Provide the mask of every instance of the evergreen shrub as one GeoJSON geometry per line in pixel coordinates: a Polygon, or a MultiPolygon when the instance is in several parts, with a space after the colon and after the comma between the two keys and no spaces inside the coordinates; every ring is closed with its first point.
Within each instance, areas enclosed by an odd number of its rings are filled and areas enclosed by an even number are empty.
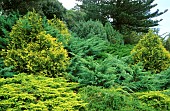
{"type": "Polygon", "coordinates": [[[129,82],[123,83],[123,86],[127,86],[125,88],[131,89],[133,91],[137,92],[146,91],[150,91],[165,90],[170,88],[170,68],[169,68],[166,70],[156,74],[152,74],[151,72],[147,71],[143,71],[142,65],[139,64],[135,65],[131,66],[131,67],[133,71],[133,80],[129,82]]]}
{"type": "Polygon", "coordinates": [[[52,36],[57,38],[59,42],[62,42],[64,46],[68,44],[68,40],[69,41],[71,36],[68,29],[67,28],[67,27],[64,23],[64,22],[56,18],[56,16],[53,17],[55,18],[48,20],[45,18],[43,20],[43,25],[46,32],[46,33],[51,35],[52,36]]]}
{"type": "Polygon", "coordinates": [[[134,45],[127,44],[123,45],[117,44],[111,44],[106,46],[108,47],[107,48],[104,52],[111,54],[114,56],[118,56],[118,58],[125,57],[130,55],[132,50],[134,47],[134,45]]]}
{"type": "Polygon", "coordinates": [[[132,50],[134,46],[133,45],[125,44],[127,45],[111,44],[109,42],[95,36],[96,37],[93,37],[86,39],[81,38],[77,37],[71,37],[71,38],[67,46],[67,51],[68,49],[70,53],[71,52],[77,55],[81,55],[82,57],[91,56],[95,57],[95,59],[105,59],[103,58],[107,57],[107,53],[108,53],[114,56],[118,56],[118,58],[125,57],[125,56],[129,56],[131,51],[132,50]]]}
{"type": "Polygon", "coordinates": [[[110,55],[108,55],[108,57],[104,59],[100,60],[93,60],[95,59],[91,56],[84,58],[83,58],[80,56],[75,56],[75,57],[71,59],[71,64],[69,68],[69,70],[70,78],[74,81],[76,81],[83,85],[90,85],[106,87],[106,88],[109,87],[113,86],[122,85],[128,87],[128,89],[132,89],[134,90],[138,88],[135,83],[132,87],[129,82],[137,82],[135,75],[137,76],[144,73],[142,69],[139,65],[139,69],[135,72],[132,67],[131,67],[126,63],[124,61],[110,55]]]}
{"type": "Polygon", "coordinates": [[[169,111],[170,109],[170,96],[165,93],[170,91],[166,90],[163,90],[165,91],[155,91],[145,92],[135,93],[135,97],[136,97],[141,101],[144,103],[145,103],[150,107],[154,108],[155,110],[156,111],[169,111]]]}
{"type": "Polygon", "coordinates": [[[2,14],[0,16],[0,51],[5,48],[6,48],[9,43],[10,39],[10,38],[9,34],[12,29],[12,27],[19,18],[20,16],[18,12],[11,12],[8,14],[4,14],[2,10],[2,14]]]}
{"type": "Polygon", "coordinates": [[[16,23],[12,28],[12,31],[10,33],[11,41],[9,47],[8,45],[8,49],[19,49],[24,48],[26,47],[28,43],[37,41],[36,37],[40,32],[44,31],[42,24],[42,20],[41,16],[34,12],[28,12],[26,15],[20,18],[19,19],[16,23]]]}
{"type": "Polygon", "coordinates": [[[14,70],[18,72],[32,73],[37,74],[42,74],[46,76],[52,77],[56,77],[61,75],[61,73],[65,70],[69,63],[69,60],[67,52],[64,48],[61,42],[58,42],[57,39],[48,34],[45,33],[42,23],[42,19],[39,15],[34,12],[27,12],[29,13],[18,20],[16,25],[14,25],[10,34],[11,40],[10,44],[8,47],[7,51],[3,51],[4,62],[6,66],[14,66],[14,70]]]}
{"type": "Polygon", "coordinates": [[[86,104],[81,99],[79,94],[77,94],[73,89],[77,88],[77,83],[67,82],[64,78],[58,77],[60,78],[49,78],[41,76],[37,76],[24,74],[19,74],[13,78],[9,78],[5,79],[1,78],[0,81],[0,101],[1,99],[0,106],[0,111],[22,111],[26,110],[35,111],[83,111],[87,108],[85,106],[86,104]]]}
{"type": "Polygon", "coordinates": [[[156,89],[159,90],[166,89],[170,88],[170,68],[166,69],[168,70],[163,71],[158,74],[157,73],[153,79],[154,79],[154,85],[152,86],[156,86],[156,89]]]}
{"type": "Polygon", "coordinates": [[[81,89],[80,90],[80,94],[82,95],[82,99],[89,104],[87,104],[88,111],[155,111],[153,107],[146,106],[148,105],[144,103],[135,98],[129,93],[120,88],[116,88],[104,89],[99,87],[91,86],[87,86],[89,87],[85,87],[81,89]]]}
{"type": "Polygon", "coordinates": [[[103,24],[99,21],[94,21],[90,20],[86,22],[85,21],[81,21],[79,22],[74,26],[73,27],[71,30],[75,33],[76,33],[78,37],[82,38],[86,38],[86,39],[97,36],[98,38],[102,38],[104,40],[109,41],[109,43],[116,44],[124,44],[123,35],[118,32],[119,31],[114,30],[111,24],[110,23],[106,23],[106,24],[104,27],[103,24]]]}
{"type": "Polygon", "coordinates": [[[109,87],[113,86],[120,85],[124,86],[128,91],[151,90],[155,89],[156,88],[151,85],[153,85],[153,81],[149,80],[154,77],[151,77],[149,72],[145,72],[143,69],[142,64],[130,65],[128,65],[133,63],[131,56],[126,56],[131,54],[130,53],[130,52],[133,47],[133,45],[127,45],[123,46],[118,44],[114,44],[110,45],[108,42],[97,37],[90,38],[88,39],[84,39],[76,37],[72,37],[67,47],[68,50],[71,58],[71,63],[68,69],[69,77],[72,81],[75,81],[81,83],[81,85],[92,85],[96,86],[109,87]]]}
{"type": "Polygon", "coordinates": [[[14,66],[6,67],[5,66],[2,58],[0,58],[0,78],[3,78],[12,77],[16,74],[12,71],[13,67],[14,66]]]}
{"type": "Polygon", "coordinates": [[[85,21],[81,21],[76,24],[71,30],[79,36],[77,37],[84,38],[91,38],[89,37],[97,36],[105,40],[107,40],[107,35],[105,29],[103,25],[100,21],[94,21],[90,20],[86,22],[85,21]]]}
{"type": "Polygon", "coordinates": [[[71,52],[74,56],[75,54],[80,56],[83,57],[92,56],[96,58],[97,59],[102,58],[102,52],[104,52],[108,49],[109,45],[109,43],[101,38],[95,37],[93,37],[86,39],[81,38],[77,37],[71,37],[71,38],[68,45],[67,46],[67,51],[68,49],[70,53],[71,52]]]}
{"type": "Polygon", "coordinates": [[[110,43],[117,44],[124,44],[123,35],[118,32],[119,31],[114,30],[110,22],[107,22],[105,25],[106,35],[107,33],[107,39],[110,43]]]}
{"type": "Polygon", "coordinates": [[[142,62],[144,66],[145,69],[151,71],[155,73],[158,73],[162,71],[167,69],[170,65],[170,54],[164,47],[159,37],[151,31],[149,31],[139,42],[134,48],[131,53],[133,56],[134,61],[135,63],[142,62]]]}
{"type": "Polygon", "coordinates": [[[137,92],[146,91],[155,90],[157,89],[157,85],[155,85],[155,82],[158,80],[155,80],[155,76],[148,71],[145,71],[142,64],[141,63],[137,63],[139,64],[131,65],[130,67],[132,71],[131,75],[132,77],[133,78],[129,81],[125,82],[123,82],[122,86],[128,91],[133,92],[137,92]]]}

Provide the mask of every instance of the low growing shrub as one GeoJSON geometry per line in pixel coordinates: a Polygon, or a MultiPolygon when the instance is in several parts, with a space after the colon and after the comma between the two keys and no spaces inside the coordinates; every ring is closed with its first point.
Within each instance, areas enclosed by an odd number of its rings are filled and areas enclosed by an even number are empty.
{"type": "Polygon", "coordinates": [[[67,82],[64,78],[58,77],[60,78],[49,78],[41,76],[28,75],[24,74],[19,74],[13,78],[9,78],[5,79],[1,78],[0,81],[0,101],[1,99],[0,106],[0,111],[21,111],[25,110],[36,111],[83,111],[87,108],[85,106],[86,104],[80,99],[80,95],[75,93],[77,92],[73,91],[73,89],[77,87],[77,83],[71,83],[67,82]]]}
{"type": "MultiPolygon", "coordinates": [[[[93,60],[95,59],[91,56],[84,58],[82,58],[82,57],[78,55],[71,59],[71,64],[69,68],[69,70],[70,78],[74,81],[76,81],[82,84],[83,85],[92,85],[96,86],[109,87],[119,85],[128,86],[130,90],[132,88],[133,90],[133,86],[129,85],[129,82],[137,82],[135,75],[142,77],[139,75],[144,73],[142,69],[142,68],[139,67],[139,70],[135,72],[132,67],[128,66],[128,64],[121,60],[117,58],[110,55],[109,54],[107,58],[100,60],[93,60]]],[[[139,87],[135,86],[134,90],[139,87]]]]}
{"type": "Polygon", "coordinates": [[[102,40],[102,39],[97,37],[93,37],[88,39],[84,39],[77,37],[72,37],[70,40],[68,45],[67,46],[67,50],[74,55],[78,55],[82,57],[92,56],[96,58],[97,59],[101,58],[102,56],[102,52],[103,52],[108,49],[109,43],[106,41],[102,40]]]}
{"type": "Polygon", "coordinates": [[[87,86],[89,87],[85,87],[81,89],[80,90],[80,94],[82,95],[82,99],[89,104],[87,104],[88,111],[155,111],[154,108],[147,106],[147,104],[143,103],[140,101],[134,98],[133,97],[133,96],[120,88],[117,89],[113,88],[108,89],[104,89],[97,87],[91,86],[87,86]]]}
{"type": "Polygon", "coordinates": [[[142,64],[130,65],[128,65],[133,63],[132,58],[130,54],[131,49],[132,51],[133,45],[129,45],[109,44],[110,43],[97,37],[90,38],[88,39],[84,39],[76,37],[72,37],[67,47],[68,50],[71,58],[71,63],[68,69],[69,77],[72,81],[75,81],[81,83],[81,85],[92,85],[96,86],[109,87],[113,86],[120,85],[124,86],[128,91],[150,90],[154,90],[155,88],[156,87],[152,87],[153,83],[154,82],[149,79],[151,79],[150,72],[144,72],[142,64]]]}
{"type": "Polygon", "coordinates": [[[157,90],[160,90],[165,89],[163,90],[170,88],[170,68],[166,69],[168,70],[163,71],[158,74],[155,75],[153,79],[154,79],[154,87],[155,85],[157,90]]]}
{"type": "Polygon", "coordinates": [[[135,93],[135,97],[136,95],[138,99],[144,103],[146,103],[148,106],[153,108],[157,111],[169,111],[170,109],[170,96],[165,94],[164,93],[164,92],[166,93],[167,91],[149,91],[151,92],[147,92],[135,93]]]}
{"type": "Polygon", "coordinates": [[[123,45],[117,44],[109,44],[111,45],[107,46],[107,50],[106,48],[105,52],[111,54],[115,56],[118,56],[118,58],[125,57],[125,56],[129,56],[130,55],[132,50],[134,47],[134,45],[127,44],[123,45]]]}
{"type": "Polygon", "coordinates": [[[2,58],[0,58],[0,78],[2,78],[13,77],[15,74],[16,73],[12,71],[13,67],[14,66],[6,67],[5,68],[4,62],[2,58]]]}

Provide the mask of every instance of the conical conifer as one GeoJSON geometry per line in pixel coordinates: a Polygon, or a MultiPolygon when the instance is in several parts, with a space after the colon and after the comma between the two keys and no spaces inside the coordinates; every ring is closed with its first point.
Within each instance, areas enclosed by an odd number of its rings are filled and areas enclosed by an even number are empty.
{"type": "Polygon", "coordinates": [[[148,70],[149,70],[155,73],[161,72],[163,70],[168,69],[166,68],[170,67],[170,54],[164,47],[160,39],[157,35],[152,32],[154,31],[149,31],[139,42],[134,48],[131,53],[133,56],[133,58],[135,63],[142,62],[144,66],[145,69],[148,70]]]}

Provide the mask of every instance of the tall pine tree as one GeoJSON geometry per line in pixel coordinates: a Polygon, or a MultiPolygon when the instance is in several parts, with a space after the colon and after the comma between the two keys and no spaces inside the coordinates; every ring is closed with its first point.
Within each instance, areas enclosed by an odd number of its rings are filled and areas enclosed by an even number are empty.
{"type": "Polygon", "coordinates": [[[110,21],[113,27],[121,32],[123,32],[123,30],[128,29],[139,32],[147,32],[149,28],[149,27],[153,27],[159,25],[158,23],[162,20],[153,20],[152,18],[159,16],[165,13],[167,10],[163,11],[165,12],[161,12],[157,9],[155,12],[151,12],[151,9],[157,6],[157,4],[153,4],[154,0],[76,0],[82,2],[82,5],[79,5],[79,6],[81,10],[86,12],[89,19],[97,20],[95,19],[97,19],[103,22],[104,23],[106,23],[106,21],[110,21]]]}

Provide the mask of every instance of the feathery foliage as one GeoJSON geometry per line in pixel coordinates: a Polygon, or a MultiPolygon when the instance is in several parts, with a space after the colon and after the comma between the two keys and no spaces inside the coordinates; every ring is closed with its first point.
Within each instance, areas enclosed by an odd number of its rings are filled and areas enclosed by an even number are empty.
{"type": "Polygon", "coordinates": [[[123,35],[121,35],[118,31],[114,30],[110,22],[108,22],[105,24],[105,28],[107,36],[107,40],[112,43],[119,44],[124,44],[123,35]]]}
{"type": "Polygon", "coordinates": [[[67,82],[64,78],[49,78],[41,76],[36,76],[24,74],[20,74],[12,78],[2,79],[1,77],[0,82],[0,96],[1,100],[0,105],[0,111],[15,110],[19,111],[24,110],[29,110],[36,111],[40,110],[53,111],[79,111],[84,109],[85,111],[85,107],[86,103],[85,103],[80,99],[80,95],[75,93],[73,89],[77,87],[77,83],[71,83],[67,82]]]}
{"type": "Polygon", "coordinates": [[[20,16],[18,12],[12,12],[7,15],[3,13],[3,10],[2,13],[0,16],[0,28],[1,26],[0,31],[0,51],[5,48],[6,48],[9,43],[10,39],[10,38],[9,34],[12,29],[12,27],[19,18],[19,16],[20,16]]]}
{"type": "Polygon", "coordinates": [[[106,50],[103,52],[105,52],[118,57],[119,58],[127,56],[129,56],[134,46],[134,45],[127,44],[123,45],[115,44],[112,44],[108,45],[106,50]]]}
{"type": "Polygon", "coordinates": [[[72,37],[70,40],[68,45],[67,46],[67,50],[74,54],[75,56],[75,54],[80,56],[83,57],[90,56],[94,56],[95,58],[96,59],[101,57],[102,56],[102,52],[106,51],[108,49],[109,45],[109,43],[101,38],[95,37],[96,36],[86,39],[81,38],[77,37],[72,37]]]}
{"type": "Polygon", "coordinates": [[[122,45],[115,44],[109,45],[108,42],[97,37],[92,37],[88,39],[83,39],[75,37],[72,37],[70,42],[69,43],[67,48],[70,53],[71,59],[71,63],[68,69],[69,74],[69,78],[73,81],[77,81],[83,85],[92,85],[96,86],[109,87],[119,85],[124,85],[126,89],[130,91],[131,90],[136,91],[140,89],[141,90],[146,90],[153,89],[150,84],[147,84],[149,79],[147,75],[151,74],[148,72],[144,72],[141,64],[133,65],[131,66],[127,65],[132,63],[131,57],[123,57],[131,54],[130,53],[130,52],[133,46],[129,45],[122,46],[122,45]],[[142,83],[144,84],[139,84],[142,83]]]}
{"type": "Polygon", "coordinates": [[[162,110],[165,111],[169,111],[170,105],[170,90],[159,91],[141,92],[133,93],[129,93],[121,88],[112,88],[106,89],[98,87],[92,86],[88,86],[80,89],[80,94],[82,95],[82,99],[86,102],[88,102],[87,107],[89,111],[95,111],[93,110],[104,111],[158,111],[162,110]]]}
{"type": "Polygon", "coordinates": [[[136,96],[139,100],[148,105],[148,107],[150,107],[154,108],[155,111],[161,111],[159,110],[166,111],[170,110],[170,95],[169,95],[165,93],[169,93],[170,92],[169,90],[165,90],[163,91],[155,91],[145,92],[135,93],[135,98],[136,96]]]}
{"type": "Polygon", "coordinates": [[[76,24],[71,30],[79,36],[77,37],[84,38],[91,38],[89,37],[97,36],[105,40],[107,40],[107,35],[105,29],[103,25],[100,21],[94,21],[90,20],[86,22],[85,21],[81,21],[76,24]]]}
{"type": "Polygon", "coordinates": [[[0,58],[0,78],[2,78],[13,77],[15,73],[12,71],[13,67],[14,66],[7,67],[6,68],[3,62],[3,60],[4,59],[0,58]]]}
{"type": "Polygon", "coordinates": [[[169,89],[170,87],[170,68],[166,69],[168,70],[163,71],[158,74],[156,74],[154,78],[152,79],[154,79],[154,83],[153,86],[155,86],[157,90],[165,89],[169,89]]]}

